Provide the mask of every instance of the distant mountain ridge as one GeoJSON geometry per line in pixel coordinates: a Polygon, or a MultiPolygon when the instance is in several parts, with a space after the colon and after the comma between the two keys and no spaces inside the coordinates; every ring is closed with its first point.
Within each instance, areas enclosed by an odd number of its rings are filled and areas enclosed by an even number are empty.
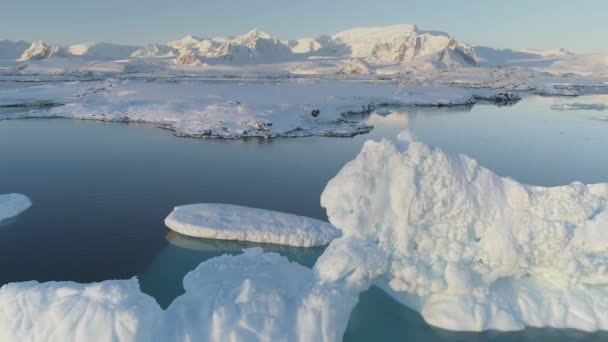
{"type": "MultiPolygon", "coordinates": [[[[466,44],[445,32],[420,30],[417,26],[408,24],[379,27],[355,28],[331,35],[322,35],[294,40],[281,40],[257,28],[237,37],[214,37],[210,38],[188,35],[180,39],[161,44],[151,44],[143,46],[127,46],[108,43],[87,43],[64,46],[49,45],[41,41],[30,43],[22,42],[0,41],[0,60],[14,60],[22,62],[59,57],[83,61],[99,61],[154,60],[165,65],[206,67],[212,65],[243,65],[299,62],[313,64],[317,66],[329,63],[339,64],[338,73],[367,74],[380,67],[393,67],[404,70],[435,70],[484,66],[491,67],[508,66],[518,62],[539,59],[547,60],[565,58],[573,54],[563,49],[542,51],[500,49],[466,44]]],[[[299,64],[297,68],[307,67],[299,64]]]]}

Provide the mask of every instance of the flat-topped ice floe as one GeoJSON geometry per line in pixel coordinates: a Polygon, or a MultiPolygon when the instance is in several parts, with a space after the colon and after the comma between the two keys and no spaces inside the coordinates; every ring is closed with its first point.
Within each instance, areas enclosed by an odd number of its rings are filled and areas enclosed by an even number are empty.
{"type": "Polygon", "coordinates": [[[11,194],[0,194],[0,222],[4,220],[12,218],[20,214],[26,210],[30,207],[32,203],[28,197],[20,194],[13,193],[11,194]]]}
{"type": "Polygon", "coordinates": [[[17,341],[86,341],[94,337],[95,341],[243,341],[263,341],[336,342],[341,340],[351,311],[357,301],[357,294],[341,291],[330,284],[320,284],[311,270],[275,253],[263,253],[262,248],[252,248],[237,256],[224,255],[204,262],[186,275],[183,283],[185,291],[165,311],[149,296],[141,292],[136,279],[104,281],[100,283],[80,284],[69,282],[51,282],[47,283],[29,282],[8,284],[0,287],[0,340],[8,342],[17,341]]]}
{"type": "Polygon", "coordinates": [[[551,106],[551,110],[567,111],[590,110],[603,111],[608,109],[608,105],[601,103],[570,103],[566,104],[556,104],[551,106]]]}
{"type": "Polygon", "coordinates": [[[181,234],[195,237],[228,240],[235,240],[286,245],[300,247],[309,247],[329,244],[335,238],[340,236],[340,232],[329,223],[307,217],[261,209],[224,204],[193,204],[176,207],[173,211],[165,220],[167,227],[181,234]]]}
{"type": "Polygon", "coordinates": [[[410,132],[400,134],[397,145],[385,140],[378,142],[368,141],[356,159],[347,164],[327,186],[320,198],[331,223],[344,234],[330,244],[315,266],[321,280],[333,283],[342,282],[349,288],[361,290],[374,283],[382,286],[397,299],[416,310],[432,325],[451,330],[519,330],[526,326],[568,328],[590,331],[608,329],[608,183],[588,185],[577,183],[549,188],[521,184],[514,180],[498,176],[467,156],[450,154],[416,140],[410,132]]]}

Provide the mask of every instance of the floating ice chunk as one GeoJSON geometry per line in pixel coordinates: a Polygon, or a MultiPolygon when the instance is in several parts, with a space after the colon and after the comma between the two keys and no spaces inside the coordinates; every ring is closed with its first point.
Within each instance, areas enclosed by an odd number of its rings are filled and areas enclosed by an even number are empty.
{"type": "Polygon", "coordinates": [[[29,282],[8,284],[0,287],[0,341],[85,341],[93,339],[97,341],[152,341],[161,330],[163,311],[153,298],[141,292],[136,279],[129,280],[114,280],[90,284],[81,284],[70,282],[51,282],[47,283],[29,282]]]}
{"type": "Polygon", "coordinates": [[[234,240],[269,243],[302,247],[318,246],[327,244],[340,235],[339,231],[329,223],[306,217],[260,209],[224,204],[194,204],[176,207],[173,211],[165,220],[167,227],[181,234],[196,237],[229,240],[234,240]]]}
{"type": "Polygon", "coordinates": [[[342,280],[362,290],[374,282],[390,289],[396,298],[420,312],[429,323],[452,330],[521,329],[525,326],[546,326],[587,330],[608,329],[608,248],[608,184],[583,185],[579,183],[549,188],[524,185],[511,179],[499,177],[467,156],[449,154],[420,142],[411,133],[401,133],[397,146],[386,140],[366,143],[356,159],[347,164],[327,186],[321,197],[322,206],[326,207],[330,222],[343,231],[343,236],[333,241],[314,267],[321,280],[336,282],[342,280]],[[378,274],[384,263],[376,260],[385,254],[385,273],[378,274]],[[344,257],[348,259],[348,268],[342,265],[344,257]]]}
{"type": "Polygon", "coordinates": [[[589,110],[603,111],[608,109],[608,106],[602,103],[571,103],[567,104],[555,104],[551,106],[551,110],[566,111],[589,110]]]}
{"type": "Polygon", "coordinates": [[[350,313],[358,299],[358,294],[342,290],[332,284],[321,284],[311,270],[275,253],[263,253],[262,248],[252,248],[237,256],[226,255],[208,260],[184,277],[185,294],[177,298],[164,312],[151,296],[141,293],[136,279],[108,281],[84,285],[71,282],[53,282],[45,283],[29,282],[4,285],[0,290],[0,340],[9,342],[16,341],[86,341],[92,338],[96,341],[326,341],[340,341],[346,328],[350,313]]]}
{"type": "Polygon", "coordinates": [[[28,209],[32,204],[29,198],[25,196],[20,194],[13,193],[11,194],[4,194],[0,195],[0,221],[2,221],[16,216],[28,209]]]}
{"type": "Polygon", "coordinates": [[[286,258],[274,253],[263,254],[261,248],[253,248],[236,257],[223,256],[212,259],[203,263],[184,278],[184,286],[186,293],[175,300],[167,310],[167,326],[176,329],[166,331],[170,334],[167,340],[218,341],[226,340],[243,341],[340,341],[346,328],[351,311],[358,299],[358,294],[343,291],[329,284],[323,285],[319,283],[311,270],[298,264],[289,262],[286,258]]]}

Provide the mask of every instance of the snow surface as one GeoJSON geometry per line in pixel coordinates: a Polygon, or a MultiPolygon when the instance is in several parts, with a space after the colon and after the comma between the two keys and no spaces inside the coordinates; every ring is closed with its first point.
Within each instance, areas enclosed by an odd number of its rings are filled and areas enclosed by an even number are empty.
{"type": "Polygon", "coordinates": [[[307,247],[327,245],[335,238],[340,236],[340,232],[328,223],[307,217],[261,209],[225,204],[194,204],[176,207],[165,220],[166,226],[181,234],[196,237],[227,240],[235,240],[277,244],[301,247],[307,247]]]}
{"type": "Polygon", "coordinates": [[[344,167],[328,184],[321,197],[321,204],[326,208],[331,223],[342,231],[343,236],[332,242],[314,267],[322,281],[362,290],[374,283],[381,285],[398,300],[416,310],[432,325],[451,330],[519,330],[526,326],[568,328],[592,331],[608,329],[608,228],[608,183],[591,185],[577,183],[551,188],[523,185],[511,179],[499,177],[465,155],[451,155],[416,140],[410,131],[400,134],[398,143],[368,141],[358,156],[344,167]]]}
{"type": "Polygon", "coordinates": [[[29,282],[8,284],[0,287],[0,341],[84,341],[94,336],[96,341],[318,341],[340,341],[345,330],[350,313],[359,298],[356,294],[342,291],[330,284],[320,284],[311,270],[275,253],[265,253],[259,248],[252,248],[237,256],[224,255],[204,262],[186,275],[183,282],[185,293],[177,298],[164,312],[151,296],[140,292],[137,280],[112,280],[84,285],[71,282],[51,282],[47,283],[29,282]]]}
{"type": "Polygon", "coordinates": [[[98,82],[68,82],[56,85],[0,90],[0,100],[3,104],[24,106],[39,103],[55,103],[64,105],[18,113],[0,114],[1,119],[61,117],[66,118],[108,121],[149,123],[174,131],[177,136],[223,138],[263,137],[261,138],[312,136],[351,136],[369,132],[373,127],[350,114],[367,114],[377,107],[388,105],[450,106],[471,104],[475,102],[475,95],[481,91],[439,85],[429,86],[401,86],[393,83],[379,82],[344,82],[332,80],[291,80],[277,81],[157,82],[109,79],[98,82]]]}
{"type": "Polygon", "coordinates": [[[22,75],[43,74],[111,74],[136,73],[202,74],[208,76],[236,75],[240,76],[254,74],[259,77],[301,75],[357,75],[389,75],[394,78],[414,74],[427,80],[446,77],[458,76],[460,71],[467,70],[483,77],[488,82],[493,80],[491,71],[509,69],[529,81],[531,72],[553,78],[557,82],[563,77],[579,76],[589,78],[608,77],[608,54],[604,52],[585,54],[573,54],[562,49],[541,51],[500,49],[489,47],[468,45],[443,32],[419,30],[415,25],[405,24],[381,27],[356,28],[330,35],[322,35],[294,40],[283,41],[257,28],[237,37],[199,37],[192,35],[171,42],[151,44],[144,46],[124,46],[108,43],[86,43],[67,46],[50,46],[41,41],[35,42],[28,48],[25,42],[0,41],[0,60],[13,60],[1,69],[2,73],[22,75]],[[200,63],[175,63],[175,58],[181,54],[188,55],[193,54],[200,63]],[[443,71],[456,74],[443,76],[443,71]]]}
{"type": "Polygon", "coordinates": [[[29,208],[32,204],[29,198],[24,195],[20,194],[13,193],[11,194],[0,194],[0,222],[4,220],[12,218],[20,214],[29,208]]]}

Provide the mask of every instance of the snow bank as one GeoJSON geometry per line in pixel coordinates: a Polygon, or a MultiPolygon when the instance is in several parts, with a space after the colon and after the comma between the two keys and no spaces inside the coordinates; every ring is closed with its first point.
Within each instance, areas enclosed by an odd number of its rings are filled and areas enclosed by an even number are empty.
{"type": "Polygon", "coordinates": [[[352,288],[363,289],[375,282],[389,289],[393,296],[418,311],[431,324],[451,330],[515,330],[530,326],[545,326],[586,330],[608,330],[608,184],[585,185],[578,183],[550,188],[523,185],[511,179],[499,177],[465,155],[451,155],[418,141],[408,132],[403,132],[396,146],[389,141],[367,142],[356,159],[347,164],[327,186],[321,198],[331,223],[342,230],[343,236],[333,241],[314,268],[322,281],[343,283],[352,288]]]}
{"type": "Polygon", "coordinates": [[[259,248],[252,248],[237,256],[226,255],[208,260],[184,277],[185,294],[179,297],[164,312],[152,298],[141,292],[136,279],[126,280],[114,280],[84,285],[70,282],[53,282],[45,283],[29,282],[4,285],[0,290],[0,341],[87,341],[93,336],[96,341],[324,341],[340,341],[346,328],[350,313],[357,301],[357,295],[342,291],[330,285],[319,284],[310,269],[291,262],[275,253],[265,253],[259,248]]]}
{"type": "Polygon", "coordinates": [[[301,247],[309,247],[329,244],[332,240],[340,235],[339,231],[328,223],[311,218],[290,214],[226,204],[193,204],[176,207],[173,211],[165,220],[167,227],[181,234],[196,237],[229,240],[235,240],[268,243],[301,247]]]}
{"type": "Polygon", "coordinates": [[[25,196],[20,194],[13,193],[11,194],[4,194],[0,195],[0,222],[7,219],[12,218],[18,215],[28,209],[32,204],[29,198],[25,196]]]}

